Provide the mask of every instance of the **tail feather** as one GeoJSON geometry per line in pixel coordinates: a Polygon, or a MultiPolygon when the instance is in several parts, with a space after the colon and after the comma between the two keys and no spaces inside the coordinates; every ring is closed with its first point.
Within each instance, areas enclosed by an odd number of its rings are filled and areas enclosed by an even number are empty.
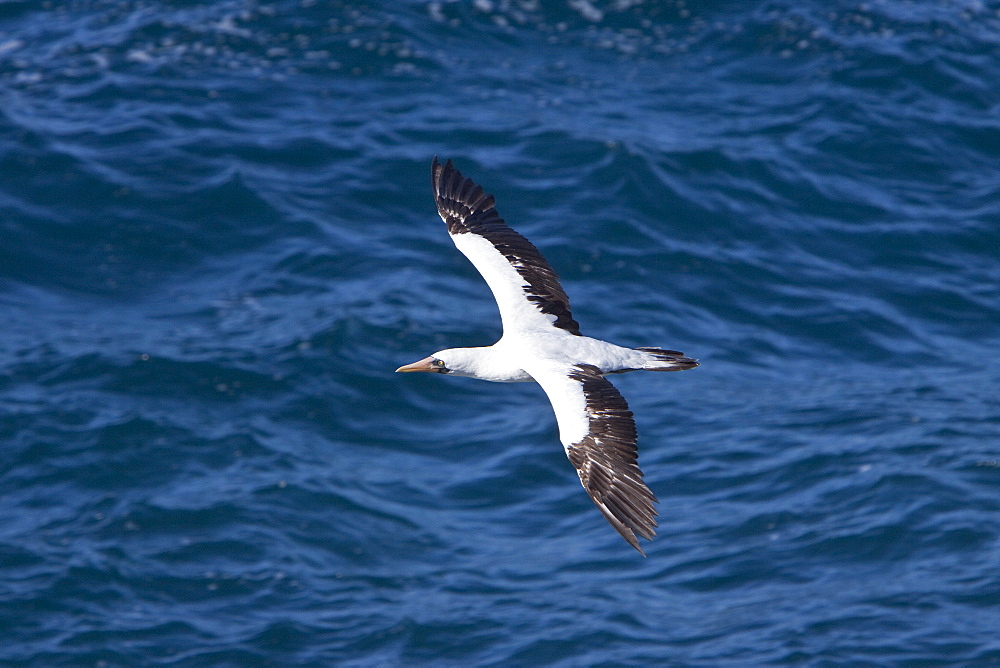
{"type": "Polygon", "coordinates": [[[698,360],[686,356],[682,353],[678,351],[668,350],[652,347],[639,347],[634,350],[646,353],[650,356],[648,364],[641,367],[645,370],[656,371],[680,371],[690,369],[699,366],[698,360]]]}

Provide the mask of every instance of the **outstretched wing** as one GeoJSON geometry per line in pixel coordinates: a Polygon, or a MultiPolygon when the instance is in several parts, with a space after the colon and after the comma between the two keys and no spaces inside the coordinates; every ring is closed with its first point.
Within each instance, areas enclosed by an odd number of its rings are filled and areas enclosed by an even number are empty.
{"type": "Polygon", "coordinates": [[[485,193],[481,187],[456,170],[449,159],[442,167],[435,156],[432,165],[432,185],[437,208],[456,246],[472,263],[485,279],[496,299],[505,331],[527,331],[554,327],[579,336],[579,324],[572,318],[568,299],[554,271],[535,246],[521,235],[506,225],[495,209],[493,196],[485,193]]]}
{"type": "Polygon", "coordinates": [[[547,394],[553,407],[560,430],[560,439],[570,461],[577,469],[582,485],[604,516],[629,544],[645,556],[638,542],[637,535],[649,540],[655,536],[656,514],[653,504],[658,501],[643,481],[643,474],[637,463],[637,435],[632,413],[618,390],[593,365],[579,364],[565,369],[543,368],[526,368],[547,394]]]}

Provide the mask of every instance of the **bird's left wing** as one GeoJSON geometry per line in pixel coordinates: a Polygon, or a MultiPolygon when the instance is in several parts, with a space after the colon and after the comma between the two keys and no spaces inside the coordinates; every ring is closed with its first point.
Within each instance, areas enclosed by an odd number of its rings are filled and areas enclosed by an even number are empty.
{"type": "Polygon", "coordinates": [[[432,186],[439,215],[443,219],[456,246],[473,264],[487,282],[498,304],[505,332],[557,329],[580,336],[579,326],[570,313],[569,301],[554,270],[531,242],[508,226],[496,211],[493,197],[470,179],[466,178],[448,161],[442,166],[435,157],[432,164],[432,186]]]}
{"type": "Polygon", "coordinates": [[[570,461],[577,469],[582,485],[604,516],[629,544],[644,555],[636,536],[650,540],[655,536],[656,514],[653,504],[658,501],[643,481],[643,474],[637,463],[637,436],[633,415],[619,391],[593,365],[579,364],[562,368],[551,365],[529,365],[524,368],[541,386],[550,400],[560,429],[560,439],[570,461]]]}

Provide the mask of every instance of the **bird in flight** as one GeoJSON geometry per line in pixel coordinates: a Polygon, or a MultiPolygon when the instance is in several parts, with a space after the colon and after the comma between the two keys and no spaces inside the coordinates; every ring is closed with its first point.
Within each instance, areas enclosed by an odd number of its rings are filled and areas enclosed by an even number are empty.
{"type": "Polygon", "coordinates": [[[604,375],[638,370],[679,371],[697,367],[699,362],[676,351],[652,347],[626,348],[582,335],[555,272],[534,245],[504,222],[496,211],[494,197],[456,169],[449,160],[442,166],[435,157],[432,163],[432,188],[438,211],[456,247],[472,262],[489,286],[498,304],[504,335],[492,346],[441,350],[424,359],[398,368],[396,372],[432,372],[499,382],[537,381],[551,402],[559,428],[560,441],[584,488],[605,518],[631,546],[644,555],[636,535],[650,541],[655,536],[657,499],[646,485],[637,462],[637,435],[633,415],[623,397],[604,375]]]}

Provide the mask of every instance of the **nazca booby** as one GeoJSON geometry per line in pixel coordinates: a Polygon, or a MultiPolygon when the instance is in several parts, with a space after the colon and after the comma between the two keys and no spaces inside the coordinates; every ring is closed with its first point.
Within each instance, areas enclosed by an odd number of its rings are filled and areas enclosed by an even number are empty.
{"type": "Polygon", "coordinates": [[[557,420],[562,445],[584,488],[606,519],[629,544],[645,556],[635,535],[652,540],[657,524],[654,502],[659,502],[643,481],[643,474],[637,463],[637,436],[632,413],[618,391],[604,375],[638,370],[677,371],[698,367],[698,361],[675,351],[649,347],[631,349],[584,336],[570,313],[569,301],[553,269],[533,244],[505,224],[496,211],[494,197],[459,172],[449,160],[442,166],[435,157],[432,163],[432,186],[437,208],[454,243],[484,277],[498,303],[504,335],[491,347],[445,349],[417,362],[397,368],[398,372],[432,372],[501,382],[536,381],[549,398],[557,420]]]}

